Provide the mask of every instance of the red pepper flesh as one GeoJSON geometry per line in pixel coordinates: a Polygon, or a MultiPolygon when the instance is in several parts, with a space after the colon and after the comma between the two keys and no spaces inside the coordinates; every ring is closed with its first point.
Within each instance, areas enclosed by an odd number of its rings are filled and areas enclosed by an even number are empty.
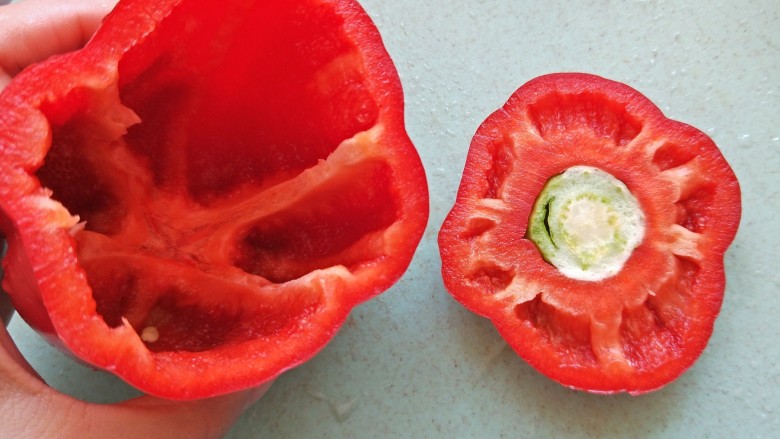
{"type": "Polygon", "coordinates": [[[565,73],[541,76],[520,87],[502,108],[491,115],[479,128],[471,144],[456,202],[443,224],[439,237],[444,283],[449,292],[467,308],[490,319],[513,349],[537,370],[568,387],[599,393],[629,392],[636,395],[656,389],[674,380],[694,363],[706,345],[721,306],[725,285],[723,255],[735,236],[741,213],[740,191],[736,177],[712,140],[695,128],[665,118],[659,109],[640,93],[623,84],[587,74],[565,73]],[[529,236],[529,221],[535,201],[550,179],[577,165],[599,169],[625,184],[643,210],[646,224],[643,238],[616,274],[599,280],[580,280],[566,275],[546,260],[529,236]]]}
{"type": "Polygon", "coordinates": [[[173,399],[203,398],[256,386],[309,359],[332,338],[352,308],[389,288],[404,273],[422,236],[428,217],[428,192],[422,164],[404,129],[403,93],[396,70],[372,21],[354,0],[273,0],[267,1],[122,0],[83,50],[55,57],[20,73],[0,95],[0,231],[9,243],[3,284],[18,310],[31,325],[90,364],[113,372],[144,392],[173,399]]]}

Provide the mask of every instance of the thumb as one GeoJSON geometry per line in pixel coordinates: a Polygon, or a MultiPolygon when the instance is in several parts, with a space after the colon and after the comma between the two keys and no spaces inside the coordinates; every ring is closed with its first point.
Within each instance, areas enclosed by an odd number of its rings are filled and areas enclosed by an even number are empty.
{"type": "Polygon", "coordinates": [[[24,0],[10,5],[0,6],[0,90],[4,87],[11,78],[28,65],[41,61],[54,54],[76,50],[85,44],[97,28],[104,17],[115,4],[117,0],[65,0],[61,1],[31,0],[24,0]]]}
{"type": "MultiPolygon", "coordinates": [[[[83,402],[58,392],[45,384],[20,353],[3,323],[0,327],[0,437],[13,437],[19,439],[77,438],[82,439],[101,438],[163,438],[167,439],[216,438],[222,437],[243,412],[266,392],[272,383],[268,382],[257,388],[213,398],[194,401],[172,401],[149,396],[144,396],[113,405],[102,405],[83,402]]],[[[5,310],[10,314],[13,309],[7,296],[0,287],[0,311],[5,310]]]]}
{"type": "Polygon", "coordinates": [[[71,431],[73,438],[142,438],[221,438],[247,408],[261,397],[270,387],[271,383],[267,383],[258,388],[198,401],[170,401],[148,396],[138,398],[116,405],[88,405],[81,427],[74,427],[71,431]],[[83,426],[89,426],[89,430],[84,430],[83,426]],[[88,431],[91,435],[84,435],[88,431]]]}
{"type": "Polygon", "coordinates": [[[216,439],[222,437],[244,411],[267,391],[272,383],[266,383],[257,388],[212,398],[193,401],[175,401],[146,396],[111,405],[92,404],[74,399],[49,387],[15,358],[7,348],[15,348],[3,324],[0,328],[0,374],[0,437],[13,437],[19,439],[85,439],[100,438],[133,439],[137,438],[194,439],[216,439]]]}

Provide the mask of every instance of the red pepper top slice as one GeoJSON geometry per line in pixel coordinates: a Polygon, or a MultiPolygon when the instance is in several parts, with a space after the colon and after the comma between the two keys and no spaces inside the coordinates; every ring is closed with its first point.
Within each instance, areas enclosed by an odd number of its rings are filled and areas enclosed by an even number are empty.
{"type": "Polygon", "coordinates": [[[421,162],[404,129],[403,96],[398,75],[370,18],[354,0],[272,0],[268,1],[142,0],[120,2],[84,50],[56,57],[22,72],[0,95],[0,231],[8,240],[4,285],[23,318],[90,364],[112,371],[145,392],[173,399],[201,398],[255,386],[310,358],[333,336],[353,307],[390,287],[407,268],[427,222],[428,191],[421,162]]]}
{"type": "MultiPolygon", "coordinates": [[[[539,371],[567,386],[599,393],[629,392],[642,393],[659,388],[679,376],[696,360],[709,340],[725,289],[723,255],[735,236],[741,212],[739,186],[735,176],[713,141],[696,128],[668,119],[647,98],[626,85],[591,75],[570,73],[541,76],[520,87],[503,107],[489,117],[479,128],[471,144],[456,201],[439,234],[445,286],[455,298],[471,310],[489,318],[517,353],[539,371]],[[644,236],[616,274],[602,278],[580,279],[565,274],[548,261],[530,237],[529,227],[532,211],[546,184],[568,170],[594,168],[614,177],[629,189],[644,214],[644,236]]],[[[578,231],[598,230],[588,224],[580,224],[578,231]]],[[[545,217],[542,233],[553,233],[545,217]]]]}

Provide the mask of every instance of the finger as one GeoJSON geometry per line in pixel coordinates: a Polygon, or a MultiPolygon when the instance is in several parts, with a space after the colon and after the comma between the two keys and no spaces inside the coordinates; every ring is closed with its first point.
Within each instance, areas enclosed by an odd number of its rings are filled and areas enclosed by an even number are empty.
{"type": "Polygon", "coordinates": [[[115,405],[100,405],[81,402],[47,387],[35,387],[35,383],[15,389],[8,389],[8,384],[0,380],[0,432],[19,439],[31,438],[40,439],[54,438],[61,439],[100,439],[108,437],[117,439],[154,438],[183,439],[217,439],[223,437],[244,411],[269,389],[271,383],[264,384],[260,388],[198,401],[170,401],[147,396],[115,405]]]}
{"type": "Polygon", "coordinates": [[[0,89],[4,88],[8,81],[26,66],[43,60],[54,54],[68,52],[82,47],[96,30],[102,19],[115,5],[116,0],[69,0],[65,1],[37,0],[25,0],[17,3],[0,6],[0,89]]]}
{"type": "Polygon", "coordinates": [[[100,405],[83,402],[62,394],[46,385],[22,358],[4,327],[0,327],[0,428],[0,436],[4,437],[45,439],[49,438],[68,439],[117,438],[151,438],[162,437],[172,439],[221,438],[245,410],[265,393],[272,384],[267,383],[257,388],[208,399],[193,401],[174,401],[145,396],[114,405],[100,405]]]}
{"type": "MultiPolygon", "coordinates": [[[[24,358],[6,330],[5,323],[0,329],[0,433],[5,437],[46,439],[51,438],[118,438],[163,437],[172,439],[207,438],[221,438],[244,411],[267,391],[271,382],[254,389],[204,400],[184,402],[165,400],[148,396],[138,398],[114,405],[89,404],[59,393],[45,385],[39,376],[24,358]]],[[[0,310],[10,318],[13,308],[6,293],[0,289],[0,310]]],[[[0,236],[0,257],[4,244],[0,236]]]]}
{"type": "MultiPolygon", "coordinates": [[[[206,438],[221,438],[248,406],[257,401],[271,386],[270,382],[255,389],[198,401],[174,401],[145,396],[114,405],[102,405],[86,403],[62,394],[47,386],[20,353],[4,326],[0,330],[0,436],[5,437],[46,439],[51,438],[118,438],[163,437],[173,439],[206,438]]],[[[7,295],[0,290],[0,302],[7,301],[7,295]]]]}
{"type": "Polygon", "coordinates": [[[221,438],[248,407],[259,399],[270,387],[272,383],[266,383],[257,388],[213,398],[194,401],[171,401],[149,396],[141,397],[113,405],[102,405],[83,402],[62,394],[46,385],[22,358],[4,327],[0,327],[0,431],[2,437],[46,439],[100,439],[108,437],[117,439],[154,438],[182,439],[221,438]]]}
{"type": "MultiPolygon", "coordinates": [[[[258,388],[208,399],[184,402],[164,400],[152,397],[141,397],[119,405],[109,406],[91,406],[88,416],[92,418],[91,424],[94,428],[90,431],[96,438],[109,437],[105,434],[126,430],[119,437],[135,438],[142,437],[162,437],[176,439],[199,438],[222,438],[244,411],[266,393],[272,383],[266,383],[258,388]],[[128,432],[127,425],[132,426],[128,432]]],[[[83,430],[75,430],[74,438],[83,438],[83,430]]]]}

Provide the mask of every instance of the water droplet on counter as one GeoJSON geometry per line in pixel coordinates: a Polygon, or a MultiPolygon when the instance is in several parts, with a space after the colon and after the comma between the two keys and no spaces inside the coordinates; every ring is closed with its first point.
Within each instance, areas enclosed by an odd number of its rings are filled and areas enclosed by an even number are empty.
{"type": "Polygon", "coordinates": [[[329,401],[330,406],[338,422],[342,422],[348,419],[351,414],[353,413],[356,408],[356,403],[358,400],[357,396],[345,402],[341,403],[336,403],[332,401],[329,401]]]}
{"type": "Polygon", "coordinates": [[[304,389],[306,393],[313,398],[319,401],[325,401],[328,405],[332,412],[338,422],[342,422],[348,419],[350,415],[354,412],[357,407],[356,404],[359,398],[358,395],[344,402],[337,402],[330,398],[325,393],[318,391],[312,391],[308,389],[304,389]]]}

